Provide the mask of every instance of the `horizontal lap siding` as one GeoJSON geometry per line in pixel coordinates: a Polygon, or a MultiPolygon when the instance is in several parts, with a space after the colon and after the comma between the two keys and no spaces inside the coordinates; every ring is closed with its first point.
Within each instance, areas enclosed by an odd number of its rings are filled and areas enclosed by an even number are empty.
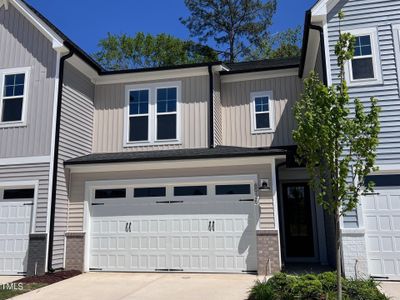
{"type": "Polygon", "coordinates": [[[56,210],[54,239],[53,260],[53,268],[63,267],[64,251],[64,237],[67,230],[69,203],[69,196],[68,185],[69,175],[65,170],[63,164],[66,160],[91,153],[92,148],[93,130],[93,121],[94,107],[93,103],[94,93],[94,87],[90,80],[70,65],[67,62],[65,69],[62,104],[62,110],[60,136],[56,201],[56,210]]]}
{"type": "MultiPolygon", "coordinates": [[[[271,169],[269,165],[249,165],[247,166],[237,166],[213,168],[211,167],[204,168],[170,169],[164,170],[121,172],[116,173],[114,172],[105,173],[87,174],[78,173],[72,174],[71,183],[71,192],[69,218],[69,231],[83,231],[83,221],[85,194],[85,183],[89,181],[104,180],[142,179],[163,178],[185,177],[208,176],[233,175],[240,175],[255,174],[262,178],[271,180],[271,169]]],[[[261,229],[274,229],[274,216],[272,192],[263,192],[260,196],[260,208],[261,212],[260,221],[260,225],[261,229]]]]}
{"type": "Polygon", "coordinates": [[[223,144],[231,146],[252,147],[263,147],[293,145],[292,132],[295,127],[293,108],[295,102],[299,99],[302,92],[302,81],[296,76],[290,76],[276,78],[227,83],[222,83],[222,111],[223,133],[223,144]],[[275,133],[251,134],[251,119],[250,96],[252,92],[258,92],[261,91],[272,91],[274,96],[273,103],[275,111],[275,133]]]}
{"type": "Polygon", "coordinates": [[[0,182],[26,181],[39,180],[38,195],[36,211],[36,226],[35,231],[41,233],[46,233],[47,215],[48,197],[49,175],[49,164],[36,164],[16,165],[0,166],[0,182]]]}
{"type": "MultiPolygon", "coordinates": [[[[386,164],[396,164],[400,163],[400,132],[399,128],[400,110],[400,100],[398,83],[398,76],[396,66],[396,54],[394,49],[394,45],[392,29],[392,24],[400,24],[400,1],[394,0],[378,1],[380,0],[352,0],[348,1],[340,1],[338,5],[334,8],[328,17],[329,48],[331,61],[332,77],[333,83],[337,84],[339,71],[334,52],[334,48],[337,42],[339,35],[339,22],[337,14],[340,9],[344,10],[345,18],[341,23],[343,31],[361,28],[377,28],[378,35],[379,51],[381,62],[381,68],[384,83],[379,85],[372,85],[361,87],[349,87],[351,98],[360,98],[367,108],[371,106],[369,100],[371,96],[377,97],[379,101],[379,105],[382,109],[380,116],[381,125],[380,144],[378,148],[377,164],[381,165],[386,164]]],[[[345,227],[357,227],[357,213],[353,212],[348,214],[344,220],[345,227]]],[[[355,105],[350,105],[352,110],[355,105]]]]}
{"type": "MultiPolygon", "coordinates": [[[[156,83],[182,81],[182,91],[181,98],[182,102],[181,113],[181,130],[182,144],[178,145],[160,145],[140,147],[124,147],[124,126],[125,86],[137,83],[100,85],[96,86],[95,93],[95,129],[93,151],[101,153],[108,152],[139,151],[148,151],[174,149],[189,148],[203,148],[208,146],[208,112],[209,90],[209,76],[195,76],[197,77],[179,78],[172,78],[168,80],[152,81],[146,83],[156,83]]],[[[140,82],[139,85],[145,85],[145,82],[140,82]]],[[[134,75],[132,77],[134,81],[134,75]]]]}
{"type": "Polygon", "coordinates": [[[52,126],[52,120],[54,97],[56,63],[57,65],[56,53],[52,48],[51,42],[43,35],[22,15],[10,4],[8,10],[0,7],[0,69],[23,67],[32,67],[30,77],[27,107],[27,126],[23,127],[7,128],[0,128],[0,157],[42,156],[46,155],[50,155],[52,126]]]}

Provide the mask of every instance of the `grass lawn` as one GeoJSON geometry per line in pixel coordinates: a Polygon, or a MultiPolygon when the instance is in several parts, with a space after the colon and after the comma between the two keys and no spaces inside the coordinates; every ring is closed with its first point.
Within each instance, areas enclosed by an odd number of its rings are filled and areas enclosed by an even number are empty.
{"type": "Polygon", "coordinates": [[[3,300],[11,298],[31,291],[49,285],[45,283],[16,283],[13,287],[13,289],[10,289],[10,286],[4,285],[0,285],[0,300],[3,300]]]}

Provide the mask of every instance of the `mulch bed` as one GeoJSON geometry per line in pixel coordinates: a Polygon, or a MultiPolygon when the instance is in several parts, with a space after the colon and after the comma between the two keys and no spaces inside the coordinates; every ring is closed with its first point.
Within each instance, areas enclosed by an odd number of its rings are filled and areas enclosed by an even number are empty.
{"type": "Polygon", "coordinates": [[[52,273],[48,273],[44,275],[40,276],[31,276],[23,278],[14,282],[19,283],[38,283],[51,284],[74,277],[81,274],[83,272],[71,270],[73,271],[63,271],[52,273]]]}

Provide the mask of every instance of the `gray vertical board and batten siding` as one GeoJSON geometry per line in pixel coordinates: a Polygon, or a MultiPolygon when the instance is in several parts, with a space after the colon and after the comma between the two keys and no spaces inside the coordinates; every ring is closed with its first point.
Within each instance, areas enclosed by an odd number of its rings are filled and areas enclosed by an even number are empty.
{"type": "MultiPolygon", "coordinates": [[[[394,44],[392,24],[400,24],[400,1],[394,0],[351,0],[345,1],[341,0],[337,5],[328,15],[328,31],[329,49],[331,64],[331,74],[333,83],[337,85],[339,71],[334,51],[339,35],[339,26],[338,11],[343,10],[346,18],[341,22],[341,29],[344,31],[365,28],[377,28],[378,36],[378,48],[381,64],[379,67],[382,71],[383,84],[375,84],[359,87],[349,87],[349,91],[351,98],[359,98],[368,108],[370,96],[379,98],[379,105],[382,110],[380,114],[381,127],[380,142],[377,153],[377,165],[400,164],[400,133],[399,128],[400,108],[399,81],[396,64],[396,56],[394,44]]],[[[344,223],[345,227],[358,227],[358,221],[356,213],[352,213],[344,218],[344,223]]]]}
{"type": "Polygon", "coordinates": [[[29,156],[43,156],[50,155],[51,143],[53,110],[56,68],[57,62],[57,55],[55,51],[52,47],[52,43],[29,22],[11,3],[6,11],[4,7],[0,8],[0,69],[27,67],[31,67],[27,107],[27,125],[23,127],[0,128],[0,158],[7,158],[29,156]]]}
{"type": "Polygon", "coordinates": [[[295,122],[293,112],[293,107],[295,103],[299,98],[303,89],[302,81],[296,75],[290,76],[274,78],[222,83],[222,116],[223,144],[228,146],[253,147],[287,146],[295,144],[292,137],[292,132],[295,127],[295,122]],[[275,132],[271,133],[266,133],[252,134],[251,129],[251,113],[250,102],[251,92],[272,91],[273,97],[272,101],[275,113],[275,132]]]}
{"type": "Polygon", "coordinates": [[[56,197],[56,206],[53,253],[53,268],[63,267],[65,233],[68,229],[69,201],[69,192],[68,187],[69,175],[66,171],[63,164],[65,160],[81,156],[86,155],[92,152],[93,129],[93,121],[94,107],[93,103],[94,95],[94,86],[90,80],[69,64],[65,63],[64,81],[62,97],[59,152],[56,197]]]}
{"type": "Polygon", "coordinates": [[[97,153],[112,152],[139,151],[147,151],[190,148],[203,148],[208,147],[208,122],[209,80],[209,76],[199,76],[180,78],[172,78],[167,80],[163,80],[140,82],[134,82],[134,74],[131,83],[96,85],[95,90],[95,112],[93,152],[97,153]],[[131,147],[124,147],[124,127],[125,87],[130,85],[151,83],[174,82],[180,80],[182,84],[181,101],[182,99],[181,114],[181,139],[182,143],[178,145],[155,145],[131,147]]]}

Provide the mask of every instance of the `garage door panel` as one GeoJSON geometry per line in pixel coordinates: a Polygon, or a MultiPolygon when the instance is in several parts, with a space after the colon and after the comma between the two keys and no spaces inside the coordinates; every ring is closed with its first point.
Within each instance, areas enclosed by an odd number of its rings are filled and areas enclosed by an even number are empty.
{"type": "Polygon", "coordinates": [[[385,277],[391,279],[395,279],[400,278],[400,259],[399,255],[400,249],[400,191],[392,188],[377,188],[377,194],[368,196],[363,199],[364,216],[366,231],[366,240],[368,255],[369,270],[372,276],[385,277]]]}

